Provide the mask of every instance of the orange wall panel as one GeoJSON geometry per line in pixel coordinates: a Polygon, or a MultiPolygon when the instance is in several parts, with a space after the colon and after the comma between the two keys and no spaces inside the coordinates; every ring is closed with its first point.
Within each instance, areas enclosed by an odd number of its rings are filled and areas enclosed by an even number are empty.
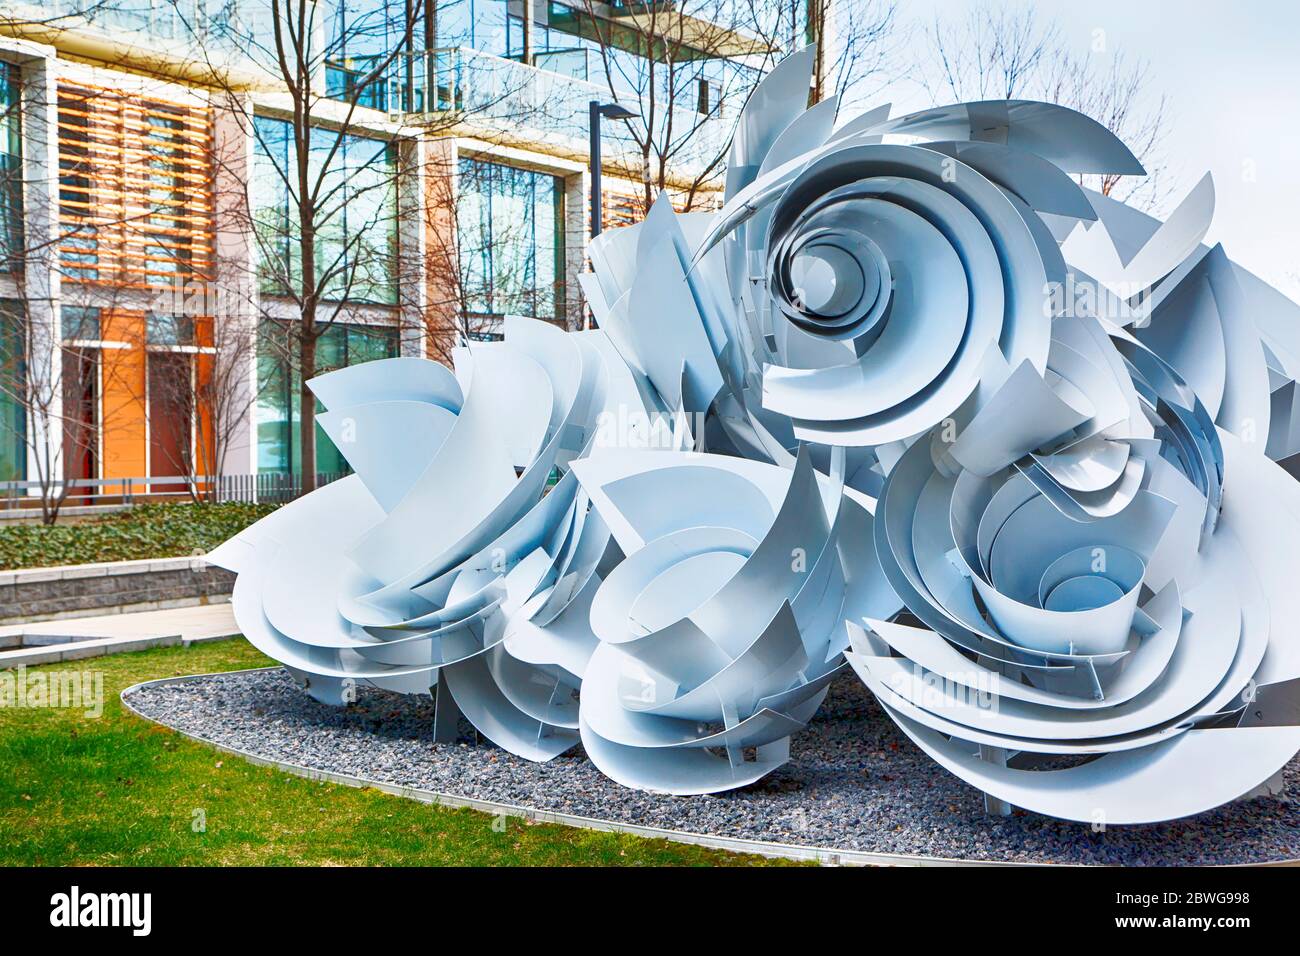
{"type": "Polygon", "coordinates": [[[217,437],[214,431],[213,412],[215,403],[220,402],[220,384],[214,384],[215,360],[211,355],[201,354],[196,357],[195,375],[196,379],[195,397],[196,401],[195,413],[196,417],[194,445],[194,471],[198,474],[210,474],[215,472],[219,463],[215,460],[217,448],[217,437]]]}
{"type": "Polygon", "coordinates": [[[458,281],[459,269],[455,236],[454,185],[455,157],[452,140],[437,140],[428,144],[429,151],[425,176],[423,204],[426,247],[424,268],[428,303],[424,319],[427,356],[450,365],[452,348],[456,345],[460,298],[458,281]]]}
{"type": "Polygon", "coordinates": [[[129,349],[104,349],[101,366],[103,477],[139,477],[147,474],[146,361],[144,312],[125,310],[104,310],[101,315],[102,335],[105,340],[128,343],[129,349]]]}

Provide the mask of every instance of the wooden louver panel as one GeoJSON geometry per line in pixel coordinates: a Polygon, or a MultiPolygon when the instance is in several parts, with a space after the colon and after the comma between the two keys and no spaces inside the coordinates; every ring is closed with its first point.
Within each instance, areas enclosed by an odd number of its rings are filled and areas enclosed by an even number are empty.
{"type": "Polygon", "coordinates": [[[59,259],[65,278],[133,287],[172,285],[179,281],[211,279],[213,247],[213,159],[210,109],[127,95],[114,90],[62,83],[59,88],[60,245],[59,259]]]}

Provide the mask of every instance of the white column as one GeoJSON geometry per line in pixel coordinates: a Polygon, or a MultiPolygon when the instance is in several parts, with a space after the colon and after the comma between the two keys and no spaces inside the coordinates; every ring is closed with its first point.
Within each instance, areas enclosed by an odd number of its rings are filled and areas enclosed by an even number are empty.
{"type": "Polygon", "coordinates": [[[21,65],[24,231],[25,258],[22,277],[29,329],[27,340],[28,382],[33,394],[28,406],[29,419],[28,478],[34,481],[42,472],[57,480],[62,478],[62,367],[59,325],[60,275],[57,267],[58,207],[57,82],[52,49],[31,47],[25,56],[17,50],[7,58],[21,65]]]}
{"type": "Polygon", "coordinates": [[[223,474],[249,474],[257,471],[255,401],[257,386],[256,348],[257,342],[258,291],[256,277],[256,254],[248,190],[253,168],[255,139],[249,126],[254,112],[249,98],[225,93],[213,95],[215,168],[214,189],[215,270],[209,302],[216,304],[213,313],[215,343],[218,349],[217,363],[228,363],[222,372],[232,377],[232,410],[242,413],[237,427],[231,427],[222,467],[223,474]]]}
{"type": "Polygon", "coordinates": [[[586,309],[577,276],[586,269],[586,246],[590,233],[589,200],[590,178],[589,173],[586,169],[565,178],[565,202],[564,225],[565,257],[565,309],[570,330],[583,328],[586,316],[586,309]]]}

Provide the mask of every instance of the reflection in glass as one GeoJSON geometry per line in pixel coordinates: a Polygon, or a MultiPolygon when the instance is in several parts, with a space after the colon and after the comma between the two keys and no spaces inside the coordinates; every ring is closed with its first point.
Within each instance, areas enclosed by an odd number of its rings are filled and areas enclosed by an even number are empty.
{"type": "Polygon", "coordinates": [[[457,217],[464,307],[472,315],[496,316],[514,314],[553,319],[564,316],[564,272],[563,179],[546,174],[476,159],[462,159],[459,168],[457,217]]]}

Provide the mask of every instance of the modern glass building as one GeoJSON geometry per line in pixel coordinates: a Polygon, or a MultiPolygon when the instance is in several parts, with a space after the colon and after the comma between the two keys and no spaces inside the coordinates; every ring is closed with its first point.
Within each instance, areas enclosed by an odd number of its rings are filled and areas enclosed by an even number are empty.
{"type": "MultiPolygon", "coordinates": [[[[294,135],[291,106],[257,47],[269,36],[274,0],[47,0],[0,2],[0,348],[0,482],[35,478],[42,435],[65,477],[101,479],[298,472],[303,376],[395,354],[445,358],[459,341],[494,338],[503,315],[519,313],[574,327],[584,320],[579,286],[588,222],[588,103],[636,100],[635,82],[612,90],[606,76],[645,76],[647,60],[663,54],[641,20],[648,5],[570,0],[448,0],[318,0],[313,6],[313,49],[324,51],[312,81],[318,122],[307,142],[294,135]],[[303,156],[316,181],[315,282],[304,282],[297,170],[303,156]],[[314,368],[303,370],[295,342],[308,286],[327,321],[316,343],[314,368]],[[241,391],[237,427],[217,421],[216,388],[241,391]]],[[[697,130],[694,149],[674,157],[669,188],[696,188],[703,165],[725,147],[735,115],[719,107],[719,90],[747,66],[753,40],[692,53],[667,2],[659,14],[677,33],[674,103],[654,120],[697,130]]],[[[618,128],[605,129],[605,227],[634,218],[644,192],[642,160],[618,128]]],[[[347,464],[318,429],[317,470],[341,472],[347,464]]]]}

